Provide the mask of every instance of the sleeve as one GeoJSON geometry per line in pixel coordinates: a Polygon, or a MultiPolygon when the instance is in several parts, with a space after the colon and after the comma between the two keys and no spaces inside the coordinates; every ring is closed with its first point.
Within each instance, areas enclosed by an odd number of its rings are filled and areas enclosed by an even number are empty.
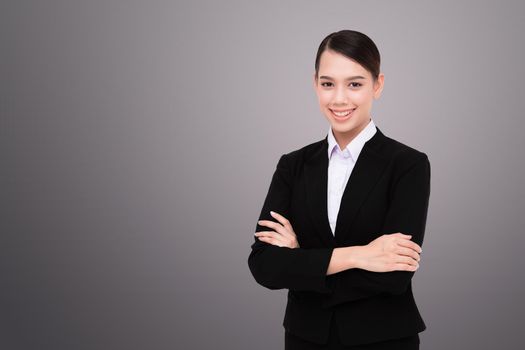
{"type": "MultiPolygon", "coordinates": [[[[430,194],[430,178],[431,174],[430,163],[427,156],[423,153],[423,159],[419,159],[402,174],[395,185],[388,210],[382,228],[382,234],[388,234],[398,232],[412,235],[411,240],[422,247],[425,230],[430,194]]],[[[383,293],[394,295],[401,294],[407,290],[415,271],[374,272],[362,269],[355,268],[339,272],[339,277],[335,282],[333,294],[325,306],[331,306],[346,302],[368,297],[383,293]]]]}
{"type": "MultiPolygon", "coordinates": [[[[299,248],[278,247],[262,241],[255,236],[255,241],[251,247],[251,252],[248,258],[248,264],[251,272],[257,283],[265,287],[273,290],[286,288],[291,290],[312,291],[331,294],[331,289],[327,284],[326,273],[332,254],[333,248],[313,248],[309,249],[299,248]]],[[[292,187],[292,176],[285,154],[280,159],[273,175],[269,189],[258,220],[272,220],[277,222],[270,214],[270,210],[275,211],[289,219],[292,187]]],[[[257,224],[255,232],[271,230],[267,227],[257,224]]]]}

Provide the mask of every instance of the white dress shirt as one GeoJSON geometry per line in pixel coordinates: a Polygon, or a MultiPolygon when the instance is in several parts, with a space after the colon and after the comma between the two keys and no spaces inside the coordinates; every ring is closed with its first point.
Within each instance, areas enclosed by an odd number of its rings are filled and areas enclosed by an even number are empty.
{"type": "Polygon", "coordinates": [[[376,126],[370,117],[370,123],[342,150],[341,150],[333,134],[331,125],[328,132],[328,160],[329,158],[328,175],[327,202],[328,215],[330,226],[335,236],[336,223],[342,196],[355,164],[364,145],[376,132],[376,126]]]}

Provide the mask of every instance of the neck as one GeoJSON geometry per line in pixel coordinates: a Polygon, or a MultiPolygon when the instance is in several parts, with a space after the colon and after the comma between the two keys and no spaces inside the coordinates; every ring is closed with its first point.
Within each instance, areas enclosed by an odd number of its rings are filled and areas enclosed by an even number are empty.
{"type": "Polygon", "coordinates": [[[364,123],[359,128],[351,130],[345,133],[341,133],[336,131],[337,130],[332,129],[333,133],[334,136],[341,150],[343,150],[361,131],[367,126],[371,119],[370,118],[364,123]]]}

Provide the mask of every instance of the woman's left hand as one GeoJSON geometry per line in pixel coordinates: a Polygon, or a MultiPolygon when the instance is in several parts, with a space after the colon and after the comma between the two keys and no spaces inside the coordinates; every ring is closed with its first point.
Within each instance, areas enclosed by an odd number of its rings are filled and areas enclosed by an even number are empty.
{"type": "Polygon", "coordinates": [[[262,220],[258,221],[258,225],[270,227],[276,231],[264,231],[256,232],[255,234],[261,241],[265,242],[281,247],[296,248],[300,248],[296,235],[290,223],[286,218],[279,214],[275,212],[271,211],[270,213],[278,222],[278,223],[268,220],[262,220]]]}

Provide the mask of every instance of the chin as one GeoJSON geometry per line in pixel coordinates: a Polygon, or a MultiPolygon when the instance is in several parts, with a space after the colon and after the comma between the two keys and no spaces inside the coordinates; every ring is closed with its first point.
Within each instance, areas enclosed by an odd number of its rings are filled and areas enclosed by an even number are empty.
{"type": "Polygon", "coordinates": [[[347,134],[352,133],[352,131],[356,129],[354,126],[344,127],[339,126],[335,126],[335,128],[332,124],[332,130],[339,133],[340,134],[347,134]]]}
{"type": "Polygon", "coordinates": [[[363,126],[363,128],[366,124],[366,120],[364,123],[360,121],[353,120],[349,120],[345,123],[343,123],[329,119],[329,122],[331,126],[332,130],[341,134],[352,134],[354,133],[363,126]]]}
{"type": "Polygon", "coordinates": [[[333,130],[340,131],[338,132],[343,132],[351,130],[357,127],[358,125],[355,120],[351,119],[347,120],[346,122],[342,122],[335,120],[332,118],[328,118],[328,120],[333,130]]]}

